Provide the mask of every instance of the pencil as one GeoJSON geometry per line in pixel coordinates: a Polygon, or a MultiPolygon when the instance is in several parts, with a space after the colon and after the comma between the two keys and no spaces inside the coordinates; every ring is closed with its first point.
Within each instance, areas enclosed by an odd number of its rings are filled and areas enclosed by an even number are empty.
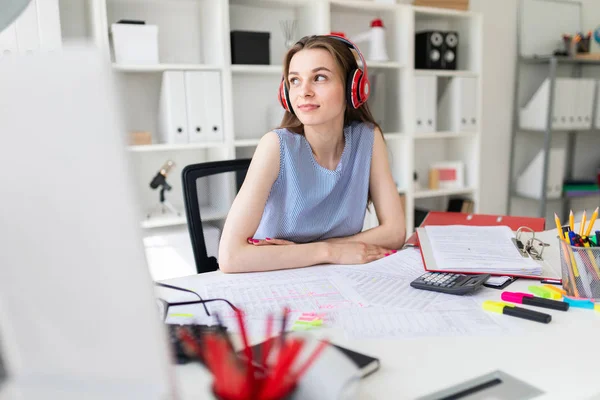
{"type": "Polygon", "coordinates": [[[574,215],[572,210],[570,211],[569,220],[569,227],[571,231],[574,231],[574,215]]]}
{"type": "Polygon", "coordinates": [[[598,215],[599,209],[599,207],[597,207],[593,213],[590,219],[589,224],[585,232],[585,236],[589,236],[593,228],[593,226],[598,215]]]}
{"type": "Polygon", "coordinates": [[[559,238],[560,238],[563,236],[561,223],[559,218],[557,214],[556,213],[554,214],[555,220],[555,221],[559,238]]]}
{"type": "Polygon", "coordinates": [[[580,228],[579,232],[579,236],[583,236],[584,232],[584,230],[586,222],[586,212],[584,209],[583,213],[580,228]]]}

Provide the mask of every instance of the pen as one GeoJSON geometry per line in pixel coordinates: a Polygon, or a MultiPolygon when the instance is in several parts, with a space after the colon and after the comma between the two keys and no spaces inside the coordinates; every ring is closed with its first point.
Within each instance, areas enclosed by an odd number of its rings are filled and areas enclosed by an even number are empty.
{"type": "MultiPolygon", "coordinates": [[[[548,279],[543,279],[539,282],[543,284],[562,285],[562,280],[560,279],[550,279],[546,278],[548,279]]],[[[548,285],[544,285],[546,286],[548,285]]]]}
{"type": "Polygon", "coordinates": [[[522,304],[546,308],[562,311],[567,311],[569,308],[569,304],[565,302],[543,298],[536,297],[530,294],[517,292],[503,292],[501,295],[502,300],[508,301],[514,303],[522,304]]]}
{"type": "Polygon", "coordinates": [[[551,315],[514,306],[514,305],[502,302],[488,300],[483,303],[483,308],[487,311],[489,311],[507,315],[519,318],[527,319],[533,321],[543,323],[549,323],[553,317],[551,315]]]}
{"type": "Polygon", "coordinates": [[[598,215],[599,207],[597,207],[593,213],[590,219],[589,224],[586,230],[585,231],[585,236],[589,236],[591,232],[596,219],[598,215]]]}

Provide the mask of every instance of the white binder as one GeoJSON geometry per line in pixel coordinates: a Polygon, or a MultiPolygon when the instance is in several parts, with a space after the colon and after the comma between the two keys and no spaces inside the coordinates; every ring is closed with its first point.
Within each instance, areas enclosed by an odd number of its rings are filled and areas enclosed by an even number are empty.
{"type": "MultiPolygon", "coordinates": [[[[591,125],[593,106],[594,87],[595,83],[594,79],[572,78],[557,78],[555,82],[554,101],[552,112],[552,129],[561,130],[580,130],[589,129],[591,125]]],[[[549,108],[548,104],[549,96],[550,80],[546,78],[527,104],[520,112],[520,125],[521,129],[544,130],[546,126],[546,120],[549,108]]]]}
{"type": "Polygon", "coordinates": [[[53,51],[61,48],[62,44],[59,5],[58,0],[38,0],[36,3],[39,28],[40,48],[45,51],[53,51]]]}
{"type": "Polygon", "coordinates": [[[433,76],[417,76],[415,79],[415,112],[416,116],[415,121],[415,132],[420,133],[435,132],[437,129],[436,116],[437,118],[437,77],[433,76]]]}
{"type": "Polygon", "coordinates": [[[578,83],[579,87],[577,91],[579,97],[577,103],[578,104],[577,111],[577,127],[580,129],[591,129],[592,125],[593,112],[595,89],[595,81],[585,80],[579,80],[578,83]]]}
{"type": "Polygon", "coordinates": [[[209,128],[207,117],[207,111],[205,107],[205,97],[209,97],[207,93],[207,88],[205,84],[205,72],[201,71],[192,71],[190,72],[185,72],[185,92],[187,116],[188,134],[189,142],[197,143],[206,141],[209,128]]]}
{"type": "Polygon", "coordinates": [[[220,72],[212,71],[208,71],[203,73],[205,74],[205,89],[204,93],[205,107],[208,129],[206,137],[208,141],[222,141],[224,128],[223,125],[223,115],[221,81],[220,72]]]}
{"type": "Polygon", "coordinates": [[[219,141],[223,140],[223,121],[220,72],[211,71],[192,71],[186,73],[185,78],[189,136],[189,142],[198,142],[219,141]]]}
{"type": "Polygon", "coordinates": [[[41,0],[32,0],[16,21],[15,25],[16,27],[17,45],[20,53],[30,53],[39,50],[40,46],[40,41],[38,29],[38,17],[37,13],[36,2],[41,0]]]}
{"type": "Polygon", "coordinates": [[[185,89],[184,72],[180,71],[164,71],[162,78],[159,111],[159,136],[161,143],[176,144],[188,143],[188,125],[186,109],[186,96],[185,89]]]}
{"type": "MultiPolygon", "coordinates": [[[[541,192],[543,169],[543,151],[540,151],[533,160],[526,168],[517,180],[516,190],[518,194],[530,198],[537,199],[541,198],[541,192]]],[[[546,190],[546,195],[548,199],[556,199],[561,197],[564,177],[565,163],[565,150],[561,148],[551,148],[549,154],[549,161],[548,176],[546,190]]]]}
{"type": "Polygon", "coordinates": [[[451,79],[440,101],[438,120],[439,129],[455,131],[455,132],[476,131],[479,125],[478,117],[477,98],[477,78],[463,77],[457,77],[451,79]]]}
{"type": "Polygon", "coordinates": [[[9,26],[2,31],[0,31],[0,57],[7,55],[14,54],[18,52],[17,40],[16,33],[16,28],[14,23],[9,26]]]}

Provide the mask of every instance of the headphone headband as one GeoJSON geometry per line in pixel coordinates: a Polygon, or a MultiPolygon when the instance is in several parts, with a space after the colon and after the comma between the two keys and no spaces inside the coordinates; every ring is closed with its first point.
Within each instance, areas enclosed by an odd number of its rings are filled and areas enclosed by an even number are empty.
{"type": "Polygon", "coordinates": [[[348,45],[350,48],[355,50],[361,61],[361,65],[359,65],[359,68],[363,70],[363,73],[367,76],[368,76],[367,72],[367,64],[362,53],[359,49],[357,45],[355,44],[350,40],[344,36],[332,33],[333,34],[325,35],[324,36],[333,38],[338,40],[348,45]]]}

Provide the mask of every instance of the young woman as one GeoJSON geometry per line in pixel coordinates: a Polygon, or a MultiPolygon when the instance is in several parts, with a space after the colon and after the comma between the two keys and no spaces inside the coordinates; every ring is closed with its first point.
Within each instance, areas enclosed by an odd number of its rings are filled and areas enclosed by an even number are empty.
{"type": "Polygon", "coordinates": [[[403,245],[405,238],[405,221],[400,199],[391,175],[384,138],[366,103],[369,91],[366,66],[358,48],[345,38],[334,36],[310,36],[300,40],[288,51],[284,63],[284,76],[280,90],[280,100],[286,111],[280,128],[264,135],[257,147],[243,184],[231,208],[222,233],[219,251],[220,269],[225,272],[242,272],[275,270],[322,264],[362,264],[387,256],[403,245]],[[379,223],[377,227],[361,232],[369,200],[373,203],[379,223]],[[362,61],[362,70],[358,65],[353,50],[362,61]]]}

